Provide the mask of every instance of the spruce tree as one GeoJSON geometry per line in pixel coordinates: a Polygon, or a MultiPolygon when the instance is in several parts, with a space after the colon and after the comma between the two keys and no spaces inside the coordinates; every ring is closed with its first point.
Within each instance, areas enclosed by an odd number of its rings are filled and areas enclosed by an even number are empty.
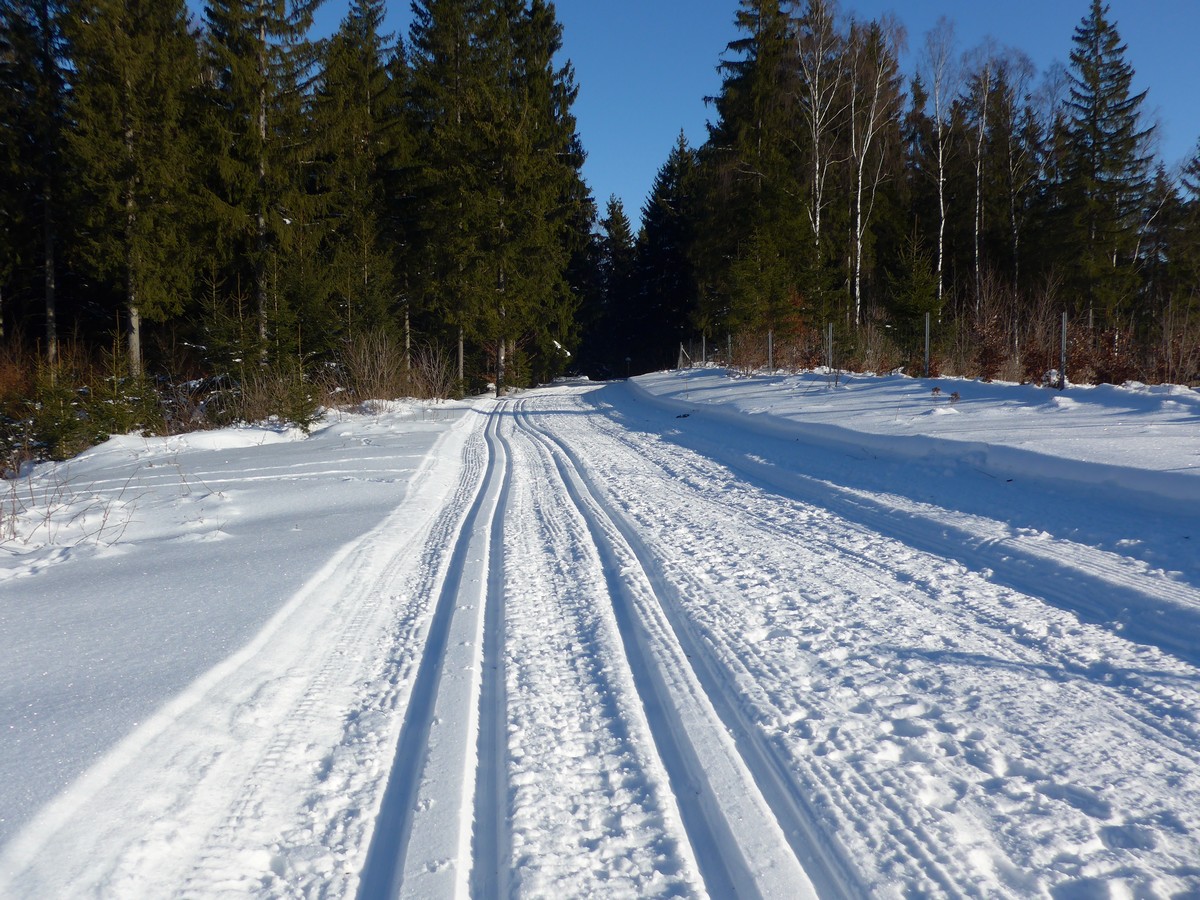
{"type": "Polygon", "coordinates": [[[313,148],[304,139],[305,102],[314,63],[314,47],[306,38],[318,0],[311,0],[285,5],[256,0],[209,0],[205,10],[206,117],[204,122],[209,202],[217,241],[213,251],[224,268],[225,284],[241,310],[248,298],[254,311],[254,347],[241,347],[243,359],[246,353],[291,350],[293,317],[283,290],[294,260],[300,257],[305,235],[295,227],[314,221],[311,196],[300,176],[310,167],[313,148]],[[283,256],[290,244],[292,255],[283,256]]]}
{"type": "Polygon", "coordinates": [[[58,0],[0,0],[0,85],[10,98],[2,126],[9,165],[13,167],[7,174],[7,187],[15,213],[10,223],[15,245],[9,253],[10,265],[18,261],[17,290],[40,297],[46,360],[53,367],[58,361],[58,284],[66,158],[64,151],[66,115],[65,43],[62,30],[67,7],[58,0]]]}
{"type": "Polygon", "coordinates": [[[29,248],[26,236],[29,231],[28,221],[32,211],[28,202],[28,161],[20,123],[23,100],[17,61],[13,44],[7,7],[0,7],[4,15],[0,22],[0,341],[8,335],[7,325],[23,317],[14,296],[29,293],[27,282],[29,248]]]}
{"type": "Polygon", "coordinates": [[[727,45],[727,56],[719,65],[723,78],[720,94],[712,100],[718,114],[702,156],[704,179],[702,208],[704,240],[697,245],[696,258],[707,288],[706,315],[712,323],[736,330],[780,327],[793,316],[795,287],[811,256],[811,233],[801,202],[806,176],[793,151],[798,125],[790,109],[795,91],[794,27],[790,16],[779,0],[741,0],[734,19],[742,35],[727,45]]]}
{"type": "Polygon", "coordinates": [[[642,228],[638,238],[636,278],[642,317],[637,333],[640,339],[635,358],[642,369],[663,367],[674,361],[674,349],[697,329],[711,337],[711,325],[698,307],[697,285],[692,263],[693,241],[693,192],[697,157],[681,133],[667,160],[659,171],[642,212],[642,228]]]}
{"type": "Polygon", "coordinates": [[[465,338],[490,358],[497,389],[502,391],[515,350],[529,348],[543,376],[565,359],[565,345],[572,340],[575,301],[565,280],[573,250],[579,252],[592,216],[579,172],[582,161],[571,108],[576,92],[570,65],[558,66],[555,58],[561,47],[561,29],[548,2],[431,0],[413,6],[411,109],[420,167],[414,180],[415,241],[421,270],[419,286],[431,317],[459,335],[461,353],[465,338]]]}
{"type": "Polygon", "coordinates": [[[1091,323],[1098,317],[1104,325],[1114,325],[1122,312],[1130,307],[1137,285],[1135,252],[1141,213],[1150,183],[1150,155],[1147,144],[1154,127],[1142,127],[1141,108],[1147,92],[1132,93],[1133,68],[1125,58],[1127,49],[1110,17],[1109,7],[1100,0],[1092,0],[1090,10],[1075,31],[1070,59],[1070,95],[1067,102],[1069,149],[1066,172],[1068,201],[1074,238],[1068,251],[1072,283],[1082,297],[1091,323]]]}
{"type": "Polygon", "coordinates": [[[571,62],[557,60],[562,48],[562,30],[552,1],[532,0],[519,18],[514,32],[516,69],[512,86],[518,102],[518,117],[526,134],[518,141],[521,174],[512,201],[521,208],[526,233],[519,235],[521,288],[526,293],[522,335],[530,354],[530,372],[536,381],[560,373],[569,356],[567,348],[576,342],[575,317],[579,303],[568,278],[573,258],[583,250],[594,219],[594,206],[582,175],[583,153],[572,108],[578,93],[571,62]]]}
{"type": "Polygon", "coordinates": [[[186,4],[159,0],[84,0],[76,5],[68,29],[74,67],[71,148],[80,176],[80,187],[85,196],[86,229],[79,248],[95,275],[111,281],[123,297],[127,320],[129,364],[133,375],[142,371],[141,319],[161,321],[180,313],[191,290],[193,264],[188,224],[194,150],[185,129],[186,106],[198,76],[196,45],[188,30],[186,4]]]}
{"type": "Polygon", "coordinates": [[[477,124],[484,100],[487,73],[475,39],[481,32],[482,11],[477,0],[415,0],[410,30],[411,76],[409,91],[409,122],[414,136],[415,162],[412,171],[412,230],[415,276],[411,289],[429,334],[457,341],[459,383],[465,378],[465,339],[477,334],[483,307],[494,295],[493,273],[485,263],[483,241],[491,180],[483,160],[483,141],[477,124]]]}
{"type": "Polygon", "coordinates": [[[633,283],[635,258],[634,235],[622,201],[615,195],[610,195],[599,221],[594,251],[595,290],[589,296],[590,302],[581,307],[583,335],[580,354],[586,372],[602,377],[628,374],[629,367],[625,360],[632,359],[633,345],[638,333],[638,306],[633,283]]]}
{"type": "Polygon", "coordinates": [[[397,297],[394,249],[388,246],[386,235],[385,177],[397,120],[397,106],[391,97],[393,85],[387,71],[387,47],[380,31],[384,10],[382,0],[355,0],[345,20],[325,48],[323,70],[314,110],[314,131],[321,152],[317,190],[325,200],[324,215],[328,224],[326,261],[329,268],[328,289],[336,300],[337,320],[326,324],[326,336],[349,335],[388,326],[397,297]]]}

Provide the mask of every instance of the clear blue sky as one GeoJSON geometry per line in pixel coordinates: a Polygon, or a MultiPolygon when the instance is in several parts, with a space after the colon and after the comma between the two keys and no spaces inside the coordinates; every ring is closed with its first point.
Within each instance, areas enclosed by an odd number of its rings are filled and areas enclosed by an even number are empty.
{"type": "MultiPolygon", "coordinates": [[[[733,23],[737,0],[558,0],[556,8],[564,29],[564,54],[574,63],[581,91],[575,109],[588,159],[584,174],[601,208],[611,193],[621,198],[635,223],[655,175],[682,129],[692,145],[703,143],[711,110],[702,100],[719,89],[716,66],[727,43],[737,35],[733,23]]],[[[1159,122],[1159,157],[1171,167],[1192,153],[1200,131],[1200,0],[1109,0],[1110,9],[1136,72],[1135,88],[1149,90],[1144,110],[1159,122]]],[[[943,14],[954,21],[960,50],[968,50],[990,35],[1000,44],[1024,50],[1041,72],[1055,61],[1067,63],[1073,32],[1091,5],[1085,0],[841,0],[841,11],[870,19],[891,11],[905,27],[908,36],[904,70],[909,75],[925,34],[943,14]]],[[[408,0],[389,0],[387,28],[407,37],[411,13],[408,0]]],[[[320,14],[322,30],[334,28],[347,7],[342,0],[327,0],[320,14]]]]}

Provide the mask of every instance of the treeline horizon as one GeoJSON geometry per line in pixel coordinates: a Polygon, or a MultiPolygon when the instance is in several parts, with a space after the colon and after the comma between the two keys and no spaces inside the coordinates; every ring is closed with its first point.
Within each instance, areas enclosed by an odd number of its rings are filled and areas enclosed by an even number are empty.
{"type": "Polygon", "coordinates": [[[1153,152],[1154,128],[1142,113],[1146,94],[1132,91],[1133,68],[1106,3],[1082,0],[1069,63],[1039,74],[1024,52],[988,40],[975,47],[961,46],[947,17],[919,39],[913,72],[900,70],[904,28],[896,19],[863,20],[829,0],[788,3],[741,0],[734,15],[737,32],[719,63],[723,84],[712,98],[708,140],[692,149],[681,135],[654,183],[637,236],[619,199],[610,198],[601,220],[601,276],[607,300],[600,340],[602,367],[614,372],[675,364],[682,343],[765,365],[770,334],[776,363],[809,367],[834,359],[865,370],[922,372],[926,316],[932,324],[933,368],[968,376],[1049,382],[1059,375],[1063,313],[1068,316],[1070,375],[1075,381],[1196,381],[1200,376],[1200,145],[1179,172],[1168,171],[1153,152]]]}
{"type": "Polygon", "coordinates": [[[457,392],[539,383],[568,370],[608,378],[675,364],[680,345],[706,342],[753,365],[770,335],[776,363],[810,367],[833,357],[848,367],[916,371],[926,317],[932,324],[935,370],[1040,382],[1057,365],[1061,314],[1068,314],[1074,380],[1196,381],[1200,372],[1200,151],[1176,174],[1158,162],[1116,23],[1101,0],[1083,0],[1069,64],[1039,75],[1020,49],[958,45],[949,19],[922,37],[913,72],[900,69],[903,27],[894,19],[863,20],[829,0],[731,2],[732,26],[706,142],[691,148],[681,134],[655,179],[636,234],[616,197],[598,210],[582,174],[585,155],[571,110],[579,87],[562,51],[562,29],[550,0],[415,0],[409,34],[396,41],[383,34],[384,0],[354,0],[331,38],[310,38],[317,0],[282,5],[249,0],[209,0],[196,20],[182,0],[0,0],[0,345],[10,361],[0,382],[7,418],[69,359],[104,357],[109,377],[244,380],[248,369],[294,372],[300,381],[339,372],[365,342],[389,341],[406,369],[419,346],[450,357],[457,392]]]}
{"type": "Polygon", "coordinates": [[[208,0],[197,23],[182,0],[1,0],[0,81],[3,85],[3,219],[0,223],[2,340],[36,348],[47,365],[54,366],[64,340],[92,348],[118,348],[131,374],[228,375],[249,365],[334,365],[348,345],[380,330],[407,344],[452,347],[463,388],[504,377],[505,358],[519,383],[555,374],[575,338],[572,270],[583,266],[594,211],[580,172],[584,158],[571,109],[577,91],[570,63],[558,63],[562,30],[546,0],[417,1],[408,40],[392,41],[382,33],[384,0],[354,0],[335,34],[321,41],[310,39],[316,2],[262,4],[257,0],[208,0]]]}

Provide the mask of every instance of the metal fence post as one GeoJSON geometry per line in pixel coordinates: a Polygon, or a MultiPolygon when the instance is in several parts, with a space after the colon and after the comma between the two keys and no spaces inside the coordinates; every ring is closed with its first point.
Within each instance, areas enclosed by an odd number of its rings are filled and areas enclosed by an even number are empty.
{"type": "Polygon", "coordinates": [[[925,312],[925,332],[924,355],[924,377],[929,379],[930,371],[930,344],[931,322],[931,312],[925,312]]]}
{"type": "Polygon", "coordinates": [[[1067,381],[1067,340],[1068,314],[1064,310],[1062,317],[1061,352],[1060,358],[1059,387],[1060,390],[1065,390],[1067,381]]]}

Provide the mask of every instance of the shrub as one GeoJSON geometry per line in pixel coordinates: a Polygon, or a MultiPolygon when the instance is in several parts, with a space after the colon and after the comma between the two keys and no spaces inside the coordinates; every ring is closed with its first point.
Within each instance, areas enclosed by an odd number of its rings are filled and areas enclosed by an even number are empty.
{"type": "Polygon", "coordinates": [[[342,364],[353,396],[360,401],[375,399],[386,400],[397,399],[411,392],[410,380],[407,375],[403,348],[385,331],[381,329],[356,336],[347,342],[342,354],[342,364]]]}

